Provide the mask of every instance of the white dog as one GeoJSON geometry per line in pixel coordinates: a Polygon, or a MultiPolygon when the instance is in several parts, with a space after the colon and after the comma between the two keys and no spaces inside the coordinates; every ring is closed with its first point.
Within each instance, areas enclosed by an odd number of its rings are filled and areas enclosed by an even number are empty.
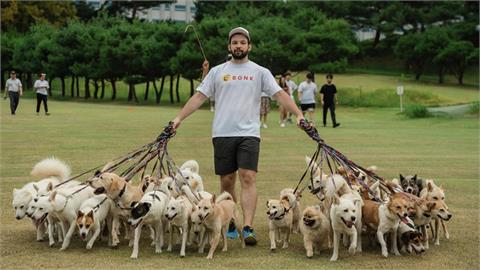
{"type": "Polygon", "coordinates": [[[193,205],[186,196],[180,196],[176,198],[171,198],[168,203],[166,212],[165,216],[169,222],[170,233],[169,242],[167,250],[172,251],[174,229],[181,230],[182,236],[182,240],[180,254],[181,258],[185,256],[185,250],[189,233],[191,221],[191,216],[193,205]]]}

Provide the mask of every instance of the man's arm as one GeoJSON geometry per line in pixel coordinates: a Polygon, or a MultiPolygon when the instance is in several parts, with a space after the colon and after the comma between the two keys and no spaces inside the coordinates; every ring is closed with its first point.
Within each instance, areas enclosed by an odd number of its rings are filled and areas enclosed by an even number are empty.
{"type": "Polygon", "coordinates": [[[277,93],[273,95],[274,98],[289,112],[290,112],[295,115],[297,120],[297,124],[299,124],[301,119],[304,119],[304,117],[301,111],[300,111],[295,103],[289,95],[284,91],[278,91],[277,93]]]}
{"type": "Polygon", "coordinates": [[[177,116],[173,120],[173,126],[176,130],[179,127],[181,122],[199,108],[207,98],[207,96],[200,92],[197,92],[190,98],[182,109],[177,116]]]}

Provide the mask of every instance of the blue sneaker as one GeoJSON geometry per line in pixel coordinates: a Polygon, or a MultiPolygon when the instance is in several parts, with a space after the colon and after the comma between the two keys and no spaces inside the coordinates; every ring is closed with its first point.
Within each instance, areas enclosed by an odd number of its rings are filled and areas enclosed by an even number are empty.
{"type": "Polygon", "coordinates": [[[231,239],[235,239],[239,238],[239,234],[238,233],[234,222],[232,221],[231,221],[228,228],[227,234],[227,238],[231,239]]]}
{"type": "Polygon", "coordinates": [[[245,226],[242,232],[244,241],[246,245],[253,246],[257,244],[256,235],[252,227],[248,226],[245,226]]]}

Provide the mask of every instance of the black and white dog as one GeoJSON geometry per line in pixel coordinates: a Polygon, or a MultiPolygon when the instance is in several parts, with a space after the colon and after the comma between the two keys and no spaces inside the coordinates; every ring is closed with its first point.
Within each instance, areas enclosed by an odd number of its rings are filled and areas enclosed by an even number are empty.
{"type": "Polygon", "coordinates": [[[418,197],[420,192],[423,188],[423,180],[419,178],[417,178],[417,173],[413,176],[410,175],[405,177],[401,174],[400,175],[400,184],[403,190],[404,191],[408,193],[412,194],[418,197]]]}

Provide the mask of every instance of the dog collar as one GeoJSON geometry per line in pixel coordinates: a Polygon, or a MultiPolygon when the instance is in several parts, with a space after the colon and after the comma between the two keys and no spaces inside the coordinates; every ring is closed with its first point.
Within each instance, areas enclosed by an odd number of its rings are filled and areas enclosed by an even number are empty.
{"type": "Polygon", "coordinates": [[[288,209],[284,207],[284,211],[281,215],[274,218],[274,220],[279,220],[283,219],[286,214],[287,214],[290,209],[289,207],[288,209]]]}
{"type": "Polygon", "coordinates": [[[118,198],[121,198],[125,192],[127,183],[125,183],[118,196],[118,198]]]}

